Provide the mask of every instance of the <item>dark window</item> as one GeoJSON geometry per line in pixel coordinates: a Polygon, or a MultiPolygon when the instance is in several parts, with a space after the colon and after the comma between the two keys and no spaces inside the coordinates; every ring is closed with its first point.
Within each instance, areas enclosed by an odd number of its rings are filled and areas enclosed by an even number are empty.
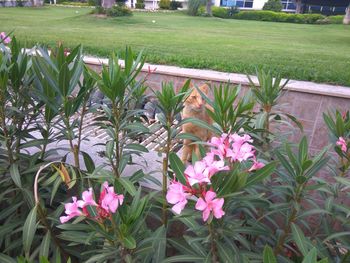
{"type": "Polygon", "coordinates": [[[253,2],[245,2],[244,7],[247,8],[252,8],[253,6],[253,2]]]}
{"type": "Polygon", "coordinates": [[[244,5],[244,1],[236,1],[236,6],[241,7],[245,6],[244,5]]]}

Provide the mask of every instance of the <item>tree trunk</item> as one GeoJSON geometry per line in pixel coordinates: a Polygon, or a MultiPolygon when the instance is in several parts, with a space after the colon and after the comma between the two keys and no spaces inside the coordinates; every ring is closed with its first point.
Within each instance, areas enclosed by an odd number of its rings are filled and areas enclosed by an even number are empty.
{"type": "Polygon", "coordinates": [[[102,7],[105,8],[110,8],[115,4],[115,0],[102,0],[102,7]]]}
{"type": "Polygon", "coordinates": [[[297,14],[301,14],[302,12],[302,0],[295,0],[296,9],[295,13],[297,14]]]}
{"type": "Polygon", "coordinates": [[[343,24],[348,25],[350,25],[350,4],[346,9],[345,15],[343,20],[343,24]]]}
{"type": "Polygon", "coordinates": [[[206,7],[206,13],[210,16],[212,16],[212,8],[211,10],[212,4],[212,0],[207,0],[206,7]]]}

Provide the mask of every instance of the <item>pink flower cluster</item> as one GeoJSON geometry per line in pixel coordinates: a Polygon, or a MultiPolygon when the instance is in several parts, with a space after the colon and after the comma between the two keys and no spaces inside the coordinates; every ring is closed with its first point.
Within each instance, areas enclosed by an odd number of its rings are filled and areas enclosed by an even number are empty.
{"type": "Polygon", "coordinates": [[[340,146],[342,151],[345,152],[347,152],[347,144],[344,138],[343,137],[339,137],[338,142],[337,140],[336,145],[340,146]]]}
{"type": "Polygon", "coordinates": [[[77,200],[77,197],[72,197],[73,201],[72,203],[65,203],[65,212],[66,216],[61,216],[60,221],[62,224],[65,223],[71,219],[78,216],[85,216],[90,217],[89,213],[86,206],[96,206],[98,214],[98,219],[103,219],[109,217],[113,213],[117,211],[118,206],[123,204],[124,197],[123,194],[119,195],[114,192],[114,187],[108,185],[108,182],[103,182],[103,189],[100,195],[98,205],[94,200],[92,188],[82,193],[82,200],[77,200]]]}
{"type": "Polygon", "coordinates": [[[253,165],[248,171],[258,170],[264,166],[264,164],[257,161],[255,155],[255,149],[250,143],[253,141],[249,135],[245,135],[241,136],[235,133],[236,134],[224,134],[220,137],[213,137],[209,143],[211,150],[202,160],[198,161],[193,165],[189,165],[184,172],[186,180],[186,186],[175,180],[172,180],[169,186],[166,198],[169,203],[175,205],[171,208],[176,214],[180,214],[187,204],[187,199],[192,196],[197,196],[198,198],[195,208],[198,210],[203,212],[202,216],[204,221],[207,221],[212,211],[214,217],[218,219],[222,217],[225,213],[222,208],[224,203],[224,198],[218,198],[215,192],[211,188],[207,189],[211,182],[211,177],[221,171],[227,171],[231,168],[225,163],[241,162],[246,161],[249,159],[253,161],[253,165]]]}
{"type": "Polygon", "coordinates": [[[0,35],[0,42],[4,42],[2,43],[7,44],[11,42],[11,38],[8,36],[7,36],[5,32],[1,32],[0,35]]]}

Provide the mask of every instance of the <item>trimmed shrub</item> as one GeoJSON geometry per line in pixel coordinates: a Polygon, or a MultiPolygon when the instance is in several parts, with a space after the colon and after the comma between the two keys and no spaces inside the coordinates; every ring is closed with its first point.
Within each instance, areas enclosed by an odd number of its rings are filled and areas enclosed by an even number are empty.
{"type": "Polygon", "coordinates": [[[106,15],[109,16],[114,17],[127,16],[131,16],[132,14],[132,12],[127,6],[123,5],[116,5],[111,8],[107,9],[106,10],[106,15]]]}
{"type": "Polygon", "coordinates": [[[87,6],[91,5],[89,3],[77,2],[62,2],[59,4],[63,5],[78,6],[87,6]]]}
{"type": "Polygon", "coordinates": [[[177,1],[174,1],[174,0],[170,2],[170,10],[178,10],[176,9],[181,8],[183,7],[181,2],[177,1]]]}
{"type": "Polygon", "coordinates": [[[135,5],[136,8],[139,9],[144,9],[145,7],[144,0],[137,0],[136,4],[135,5]]]}
{"type": "Polygon", "coordinates": [[[192,16],[195,16],[200,15],[198,11],[201,6],[205,5],[205,0],[189,0],[188,3],[188,8],[187,13],[192,16]]]}
{"type": "Polygon", "coordinates": [[[225,18],[230,18],[229,11],[229,9],[222,7],[213,6],[212,9],[212,14],[214,17],[225,18]]]}
{"type": "Polygon", "coordinates": [[[159,8],[162,9],[170,9],[170,0],[160,0],[159,4],[159,8]]]}
{"type": "Polygon", "coordinates": [[[91,14],[106,14],[106,10],[101,6],[96,6],[93,10],[92,8],[91,14]]]}
{"type": "Polygon", "coordinates": [[[279,12],[283,9],[283,6],[280,0],[269,0],[264,4],[263,9],[264,10],[268,10],[272,11],[279,12]]]}
{"type": "Polygon", "coordinates": [[[311,24],[316,24],[318,20],[322,20],[326,17],[320,14],[290,14],[279,12],[267,11],[263,10],[261,11],[242,11],[233,15],[232,18],[236,19],[249,20],[267,21],[274,22],[288,22],[292,23],[311,24]]]}

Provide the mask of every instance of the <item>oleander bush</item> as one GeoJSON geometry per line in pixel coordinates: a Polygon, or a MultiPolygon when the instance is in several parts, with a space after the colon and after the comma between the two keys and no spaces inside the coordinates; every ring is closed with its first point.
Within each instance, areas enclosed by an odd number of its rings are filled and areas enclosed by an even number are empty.
{"type": "Polygon", "coordinates": [[[135,55],[129,47],[122,53],[112,53],[99,74],[83,64],[82,49],[79,45],[68,52],[61,44],[49,50],[43,46],[35,46],[36,54],[28,55],[14,37],[2,32],[0,36],[0,225],[0,262],[265,262],[347,262],[350,246],[348,217],[350,208],[346,200],[349,194],[350,144],[350,113],[335,110],[324,113],[324,120],[330,135],[330,145],[319,152],[309,152],[310,145],[305,136],[295,143],[289,142],[289,135],[282,131],[298,128],[302,133],[302,126],[296,118],[279,110],[280,99],[284,96],[286,81],[268,71],[257,69],[258,86],[251,81],[251,89],[241,96],[242,88],[228,84],[212,87],[212,96],[201,95],[208,105],[207,112],[213,121],[213,126],[196,118],[176,119],[184,106],[184,102],[194,88],[187,80],[180,89],[175,89],[173,83],[162,83],[160,90],[152,90],[144,84],[147,76],[139,75],[146,59],[141,53],[135,55]],[[161,170],[145,174],[142,167],[132,173],[127,168],[138,159],[146,159],[147,149],[137,141],[148,136],[163,127],[167,133],[160,146],[161,170]],[[184,164],[172,149],[174,141],[188,139],[199,145],[200,155],[193,154],[191,164],[184,164]],[[87,115],[97,114],[93,124],[108,134],[107,141],[97,145],[89,144],[83,133],[87,115]],[[145,126],[145,113],[140,105],[150,93],[157,101],[158,122],[151,128],[145,126]],[[192,134],[176,132],[185,123],[190,123],[211,131],[212,139],[204,143],[192,134]],[[105,164],[97,166],[94,156],[102,147],[105,164]],[[104,96],[101,101],[93,103],[93,96],[97,91],[104,96]],[[331,182],[319,176],[320,172],[328,172],[331,182]],[[160,182],[151,174],[155,172],[162,173],[160,182]],[[157,185],[156,189],[144,188],[144,183],[157,185]],[[89,153],[83,150],[85,145],[90,145],[89,153]],[[120,66],[120,58],[126,62],[120,66]]]}
{"type": "Polygon", "coordinates": [[[106,15],[112,17],[128,16],[132,16],[132,12],[130,8],[129,8],[125,5],[115,5],[111,8],[109,8],[105,10],[106,15]]]}

